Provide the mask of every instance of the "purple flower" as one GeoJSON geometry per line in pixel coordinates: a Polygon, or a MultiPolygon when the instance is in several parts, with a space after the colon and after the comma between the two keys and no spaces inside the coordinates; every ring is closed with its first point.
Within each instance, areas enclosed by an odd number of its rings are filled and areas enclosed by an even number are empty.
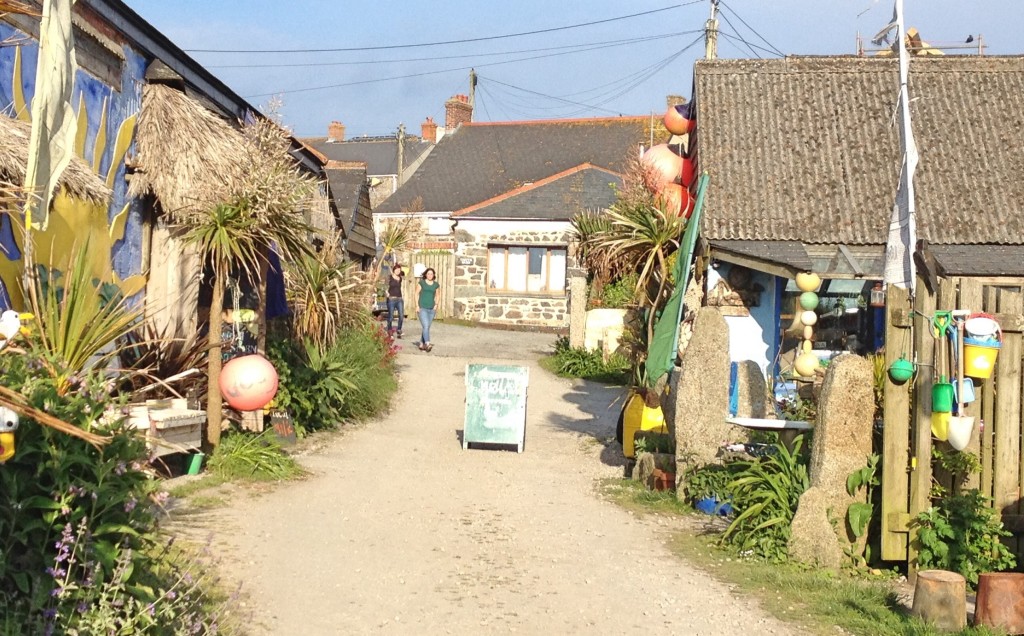
{"type": "Polygon", "coordinates": [[[117,476],[124,475],[127,471],[127,467],[126,462],[122,461],[117,464],[114,471],[117,476]]]}
{"type": "Polygon", "coordinates": [[[169,590],[166,595],[166,596],[169,600],[173,600],[177,598],[177,593],[173,590],[169,590]]]}
{"type": "Polygon", "coordinates": [[[133,495],[131,498],[124,503],[124,512],[128,513],[132,512],[137,506],[137,501],[133,495]]]}

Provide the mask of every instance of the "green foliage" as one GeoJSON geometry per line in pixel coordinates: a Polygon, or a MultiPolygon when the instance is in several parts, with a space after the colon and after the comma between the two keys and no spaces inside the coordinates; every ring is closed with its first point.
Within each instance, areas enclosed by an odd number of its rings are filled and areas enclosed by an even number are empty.
{"type": "Polygon", "coordinates": [[[782,400],[780,403],[780,411],[783,419],[790,421],[803,421],[812,423],[816,422],[818,405],[815,401],[806,399],[797,398],[793,400],[782,400]]]}
{"type": "Polygon", "coordinates": [[[803,436],[797,436],[792,451],[781,443],[775,444],[771,453],[753,460],[736,462],[736,473],[728,488],[733,497],[732,504],[737,515],[723,535],[723,540],[743,554],[778,563],[786,560],[790,528],[800,496],[810,487],[806,459],[802,456],[803,436]]]}
{"type": "Polygon", "coordinates": [[[989,507],[991,500],[975,488],[964,493],[943,498],[932,507],[916,516],[912,523],[918,529],[917,540],[919,545],[918,564],[922,569],[935,568],[957,572],[964,576],[971,585],[977,584],[979,574],[985,572],[996,572],[1015,568],[1016,560],[1012,552],[1000,541],[1000,537],[1009,537],[1013,534],[1005,529],[996,511],[989,507]]]}
{"type": "Polygon", "coordinates": [[[884,408],[884,392],[888,376],[884,353],[879,352],[866,356],[872,365],[873,375],[873,388],[875,404],[875,417],[878,418],[882,416],[884,408]]]}
{"type": "MultiPolygon", "coordinates": [[[[866,502],[854,502],[848,507],[846,515],[846,522],[856,541],[865,536],[875,512],[874,495],[875,489],[880,483],[880,476],[878,470],[880,455],[872,453],[868,458],[865,466],[853,472],[847,477],[846,488],[849,495],[854,497],[861,488],[866,490],[866,502]]],[[[863,552],[857,547],[856,543],[848,548],[847,553],[856,567],[866,566],[870,555],[868,543],[865,539],[863,552]]]]}
{"type": "Polygon", "coordinates": [[[371,286],[352,261],[345,260],[341,255],[342,251],[336,241],[330,241],[316,254],[303,254],[286,268],[286,287],[289,305],[293,312],[292,324],[293,334],[297,340],[310,340],[322,348],[333,344],[340,327],[352,325],[365,315],[372,293],[371,286]]]}
{"type": "Polygon", "coordinates": [[[630,273],[625,275],[614,281],[604,286],[602,290],[602,306],[606,308],[627,308],[635,305],[636,289],[638,282],[638,275],[634,273],[630,273]]]}
{"type": "Polygon", "coordinates": [[[601,352],[571,347],[567,338],[563,337],[556,341],[554,354],[550,359],[550,369],[559,376],[587,379],[613,384],[624,384],[630,365],[629,361],[621,355],[614,354],[605,360],[601,352]]]}
{"type": "Polygon", "coordinates": [[[685,474],[682,482],[685,490],[686,498],[693,503],[709,498],[725,501],[731,498],[730,485],[738,471],[734,462],[727,464],[708,464],[690,469],[685,474]]]}
{"type": "Polygon", "coordinates": [[[334,343],[322,351],[307,340],[301,345],[279,334],[268,339],[267,352],[279,375],[279,388],[273,407],[289,412],[299,432],[331,428],[346,420],[358,420],[374,416],[385,410],[397,386],[393,366],[396,350],[390,337],[375,323],[366,323],[357,327],[340,331],[334,343]]]}
{"type": "Polygon", "coordinates": [[[302,472],[294,460],[283,452],[272,431],[268,430],[260,434],[253,434],[240,431],[233,432],[224,438],[209,461],[208,466],[211,473],[227,479],[281,480],[293,478],[302,472]]]}
{"type": "MultiPolygon", "coordinates": [[[[955,496],[960,493],[969,475],[980,473],[981,465],[977,455],[969,452],[963,452],[952,450],[945,450],[933,446],[932,451],[933,464],[949,473],[952,477],[952,492],[955,496]]],[[[946,488],[933,479],[931,494],[932,498],[942,498],[948,494],[946,488]]]]}

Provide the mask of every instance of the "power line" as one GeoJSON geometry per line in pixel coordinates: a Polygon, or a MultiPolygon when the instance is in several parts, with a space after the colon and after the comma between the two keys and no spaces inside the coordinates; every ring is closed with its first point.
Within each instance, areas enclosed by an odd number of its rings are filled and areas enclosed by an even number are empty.
{"type": "MultiPolygon", "coordinates": [[[[747,47],[760,50],[771,55],[777,55],[775,51],[771,50],[757,44],[751,43],[736,35],[719,30],[719,34],[731,40],[744,43],[747,47]]],[[[744,52],[737,47],[736,47],[742,54],[744,52]]]]}
{"type": "MultiPolygon", "coordinates": [[[[737,36],[740,41],[747,46],[748,50],[756,57],[760,59],[761,57],[750,45],[747,41],[740,36],[737,36]]],[[[738,33],[738,29],[733,25],[726,14],[723,11],[720,15],[730,27],[738,33]]]]}
{"type": "Polygon", "coordinates": [[[563,31],[601,24],[625,20],[663,12],[699,3],[704,0],[691,0],[684,3],[661,8],[622,16],[564,26],[523,32],[474,38],[434,42],[363,47],[306,49],[184,49],[190,53],[268,54],[346,52],[404,49],[488,41],[563,31]]]}
{"type": "Polygon", "coordinates": [[[397,59],[360,61],[266,64],[205,65],[208,69],[221,68],[292,68],[315,67],[345,66],[433,61],[486,57],[559,50],[574,49],[583,47],[618,44],[628,44],[658,40],[701,32],[700,30],[686,31],[634,38],[603,41],[560,46],[474,54],[397,59]]]}
{"type": "Polygon", "coordinates": [[[249,99],[268,96],[307,92],[375,83],[402,79],[406,79],[466,70],[474,68],[488,67],[572,54],[622,46],[622,43],[596,46],[568,51],[526,57],[461,67],[415,73],[397,76],[356,81],[344,83],[275,91],[245,96],[245,99],[249,99]]]}
{"type": "Polygon", "coordinates": [[[774,53],[782,57],[786,57],[783,52],[768,41],[756,30],[752,27],[733,9],[722,0],[720,0],[720,4],[725,7],[745,26],[751,31],[763,42],[769,47],[771,48],[774,53]]]}

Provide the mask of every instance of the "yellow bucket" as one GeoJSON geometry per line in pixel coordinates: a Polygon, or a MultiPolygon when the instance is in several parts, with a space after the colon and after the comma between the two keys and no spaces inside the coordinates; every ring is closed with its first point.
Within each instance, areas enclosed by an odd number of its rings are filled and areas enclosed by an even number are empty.
{"type": "Polygon", "coordinates": [[[965,338],[963,350],[964,366],[964,374],[973,378],[986,379],[991,377],[1001,343],[997,340],[981,340],[965,338]]]}
{"type": "Polygon", "coordinates": [[[639,394],[634,394],[626,404],[623,420],[623,452],[626,457],[631,458],[635,457],[634,438],[635,434],[640,431],[652,431],[656,430],[664,433],[668,432],[664,418],[664,414],[661,408],[650,408],[645,405],[643,397],[639,394]]]}

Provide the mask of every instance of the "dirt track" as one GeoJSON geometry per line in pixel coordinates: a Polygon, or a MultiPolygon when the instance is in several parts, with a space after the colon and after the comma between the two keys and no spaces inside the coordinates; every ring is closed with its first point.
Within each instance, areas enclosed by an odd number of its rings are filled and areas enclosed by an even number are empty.
{"type": "Polygon", "coordinates": [[[536,365],[536,358],[554,342],[551,335],[504,332],[436,325],[430,355],[414,349],[415,324],[409,325],[400,360],[402,382],[392,413],[301,458],[312,477],[253,497],[242,497],[211,516],[217,542],[226,556],[225,575],[243,582],[255,634],[320,635],[367,633],[410,634],[628,634],[794,634],[798,632],[766,616],[751,600],[735,598],[724,585],[673,557],[663,545],[668,531],[654,521],[639,519],[594,494],[597,478],[622,476],[621,456],[614,445],[606,447],[596,440],[612,437],[617,411],[608,407],[619,391],[553,377],[536,365]],[[464,411],[464,369],[467,362],[518,360],[531,368],[525,453],[461,448],[460,437],[464,411]]]}

